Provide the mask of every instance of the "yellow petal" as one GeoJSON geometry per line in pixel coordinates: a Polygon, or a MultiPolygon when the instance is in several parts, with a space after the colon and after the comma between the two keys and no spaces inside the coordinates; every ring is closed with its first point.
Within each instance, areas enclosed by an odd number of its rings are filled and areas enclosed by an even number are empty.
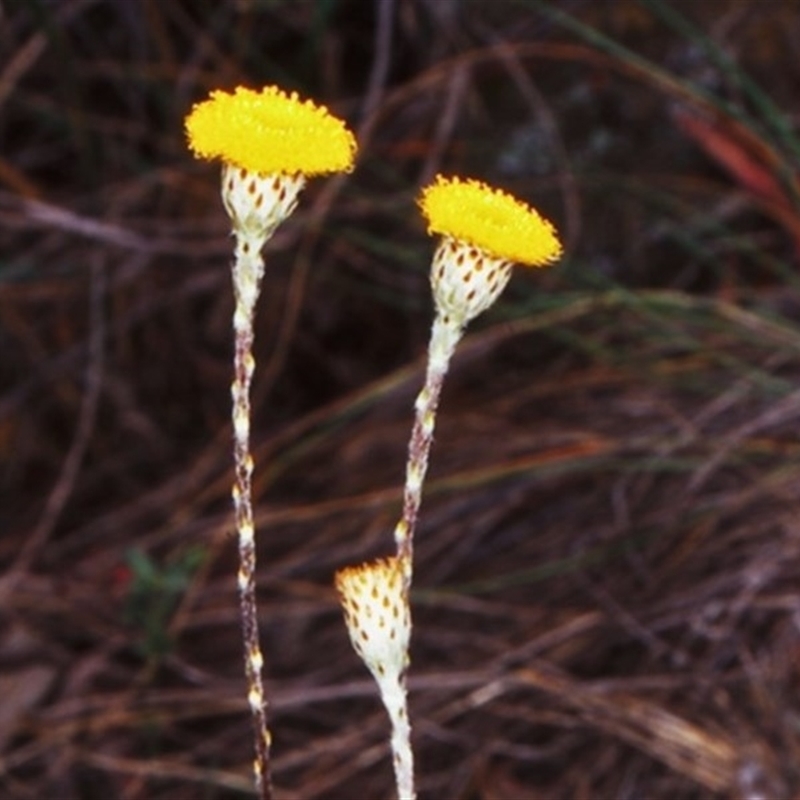
{"type": "Polygon", "coordinates": [[[491,257],[532,266],[543,266],[557,260],[562,253],[562,247],[554,227],[534,209],[501,190],[494,189],[479,181],[445,177],[438,175],[433,183],[423,190],[419,203],[421,209],[428,222],[428,233],[439,234],[475,246],[491,257]]]}
{"type": "Polygon", "coordinates": [[[217,90],[212,92],[209,99],[196,104],[184,122],[189,146],[198,158],[212,160],[217,159],[256,173],[283,173],[313,175],[352,170],[356,149],[355,138],[342,121],[334,116],[323,106],[299,99],[296,93],[288,94],[274,86],[266,86],[260,92],[237,86],[233,93],[217,90]]]}

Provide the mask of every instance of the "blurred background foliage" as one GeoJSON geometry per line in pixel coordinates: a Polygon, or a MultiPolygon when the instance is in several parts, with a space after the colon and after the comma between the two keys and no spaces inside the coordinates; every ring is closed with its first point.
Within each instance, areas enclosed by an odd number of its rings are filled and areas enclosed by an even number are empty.
{"type": "Polygon", "coordinates": [[[391,797],[386,721],[369,678],[350,650],[330,584],[335,568],[390,551],[414,396],[420,385],[431,312],[427,273],[433,247],[414,204],[419,188],[439,172],[485,179],[532,203],[558,225],[568,252],[552,270],[517,272],[500,305],[472,326],[445,389],[421,523],[410,699],[422,799],[792,797],[800,791],[800,715],[798,707],[800,536],[800,325],[797,95],[800,4],[794,0],[493,0],[0,0],[0,795],[10,798],[229,799],[251,795],[251,741],[240,655],[230,497],[230,239],[215,167],[189,158],[182,130],[184,114],[213,88],[276,83],[326,104],[357,131],[361,153],[353,175],[310,183],[295,214],[270,243],[258,322],[254,432],[262,626],[275,743],[275,784],[282,798],[391,797]]]}

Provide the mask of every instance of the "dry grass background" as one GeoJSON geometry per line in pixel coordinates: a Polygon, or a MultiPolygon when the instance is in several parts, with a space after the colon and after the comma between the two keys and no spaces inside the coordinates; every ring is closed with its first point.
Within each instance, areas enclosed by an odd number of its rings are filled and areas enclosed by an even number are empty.
{"type": "Polygon", "coordinates": [[[800,791],[799,635],[800,325],[796,112],[798,3],[533,0],[174,0],[5,0],[0,12],[0,797],[222,800],[251,794],[251,735],[242,675],[230,497],[230,241],[215,168],[192,161],[183,145],[182,116],[212,88],[277,82],[328,104],[358,131],[362,155],[354,175],[310,185],[297,212],[270,244],[258,326],[254,434],[262,627],[275,742],[275,784],[283,799],[390,797],[393,791],[384,714],[368,674],[351,651],[330,582],[335,568],[390,551],[411,417],[432,313],[426,276],[432,248],[413,202],[419,187],[439,170],[484,178],[529,200],[560,225],[569,254],[548,273],[517,272],[502,303],[471,329],[445,388],[419,535],[410,698],[421,798],[508,800],[527,798],[790,798],[800,791]]]}

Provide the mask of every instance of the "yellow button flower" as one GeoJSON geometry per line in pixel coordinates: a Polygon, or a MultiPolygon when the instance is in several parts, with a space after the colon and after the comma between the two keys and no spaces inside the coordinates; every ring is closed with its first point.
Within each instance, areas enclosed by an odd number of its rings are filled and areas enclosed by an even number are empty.
{"type": "Polygon", "coordinates": [[[355,138],[342,121],[330,114],[326,108],[298,98],[296,93],[289,94],[275,86],[269,86],[257,91],[238,86],[232,93],[216,90],[211,93],[210,98],[195,105],[184,122],[189,147],[198,158],[223,161],[222,189],[223,200],[238,239],[247,239],[248,251],[258,251],[280,223],[291,214],[308,176],[352,170],[356,148],[355,138]]]}
{"type": "Polygon", "coordinates": [[[418,204],[428,222],[428,232],[443,236],[435,252],[431,270],[431,283],[438,316],[452,335],[437,341],[437,349],[430,354],[439,362],[449,357],[454,335],[457,339],[466,324],[493,304],[508,283],[514,263],[543,266],[557,259],[563,251],[554,227],[526,204],[499,190],[493,189],[478,181],[439,176],[423,191],[418,204]]]}
{"type": "Polygon", "coordinates": [[[533,266],[543,266],[557,260],[563,251],[553,226],[529,206],[506,193],[475,180],[465,180],[438,175],[433,183],[424,189],[419,204],[428,222],[428,233],[439,234],[475,246],[491,257],[506,261],[533,266]]]}
{"type": "Polygon", "coordinates": [[[232,94],[220,90],[212,91],[210,98],[195,105],[185,121],[186,132],[190,149],[200,158],[225,162],[258,174],[299,173],[307,176],[352,170],[356,150],[355,138],[342,121],[330,114],[326,108],[309,101],[300,100],[296,93],[289,94],[274,86],[266,86],[260,92],[238,86],[232,94]]]}

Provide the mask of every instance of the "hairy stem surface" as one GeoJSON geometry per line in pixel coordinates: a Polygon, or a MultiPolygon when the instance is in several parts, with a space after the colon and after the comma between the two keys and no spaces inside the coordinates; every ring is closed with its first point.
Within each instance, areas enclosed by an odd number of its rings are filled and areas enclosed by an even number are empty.
{"type": "Polygon", "coordinates": [[[233,279],[236,304],[234,315],[235,350],[234,355],[234,375],[231,387],[235,477],[232,491],[240,559],[238,579],[243,636],[245,670],[248,689],[248,700],[253,722],[255,742],[254,770],[257,790],[261,800],[270,800],[273,796],[270,769],[270,754],[271,736],[268,727],[265,696],[262,677],[263,658],[260,646],[256,596],[256,553],[252,503],[252,483],[253,461],[250,451],[250,388],[255,364],[252,352],[254,307],[259,293],[263,267],[260,250],[263,243],[245,235],[237,234],[235,262],[233,266],[233,279]]]}
{"type": "Polygon", "coordinates": [[[433,324],[429,348],[425,383],[415,402],[415,417],[409,445],[404,492],[402,517],[395,529],[395,539],[397,547],[397,555],[404,567],[406,582],[410,586],[413,570],[413,539],[422,498],[422,488],[427,470],[430,450],[433,438],[436,414],[443,381],[448,370],[451,357],[463,333],[463,329],[446,316],[437,314],[433,324]]]}

